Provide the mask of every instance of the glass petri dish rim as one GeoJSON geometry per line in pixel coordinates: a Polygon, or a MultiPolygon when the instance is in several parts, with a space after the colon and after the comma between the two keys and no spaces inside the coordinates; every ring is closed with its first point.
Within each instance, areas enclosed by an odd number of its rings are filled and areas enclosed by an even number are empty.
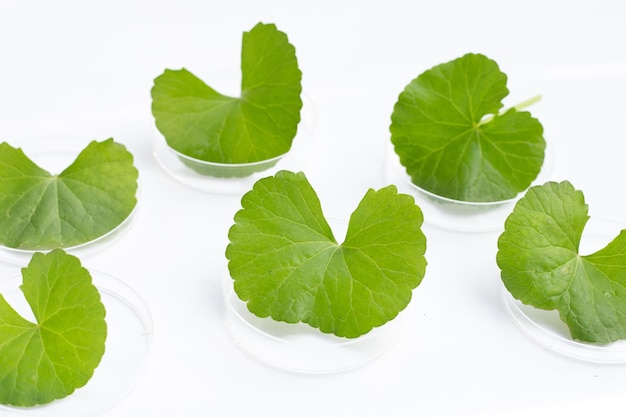
{"type": "Polygon", "coordinates": [[[258,179],[272,174],[281,169],[296,170],[302,170],[308,162],[314,145],[312,138],[317,125],[317,115],[314,104],[306,92],[302,92],[301,96],[303,104],[301,111],[301,117],[296,134],[289,150],[281,155],[255,162],[234,164],[206,161],[191,157],[170,147],[165,139],[154,125],[153,132],[153,156],[159,166],[167,175],[183,185],[202,191],[217,194],[242,194],[249,190],[258,179]],[[196,170],[227,173],[251,171],[245,175],[207,175],[196,170]]]}
{"type": "MultiPolygon", "coordinates": [[[[390,140],[387,144],[387,161],[395,172],[398,177],[402,179],[404,183],[418,192],[428,197],[444,203],[448,203],[461,206],[490,208],[491,207],[496,207],[513,203],[520,199],[528,189],[520,191],[516,196],[508,199],[492,201],[474,201],[460,200],[448,197],[442,196],[427,190],[413,183],[410,177],[406,172],[405,167],[401,164],[398,156],[395,151],[393,144],[390,140]]],[[[540,171],[529,187],[545,182],[553,170],[555,162],[555,158],[553,146],[546,140],[546,147],[544,153],[544,161],[540,171]]]]}
{"type": "MultiPolygon", "coordinates": [[[[118,226],[106,233],[90,241],[71,246],[60,246],[59,248],[67,252],[77,256],[83,258],[104,249],[122,237],[131,227],[135,220],[139,199],[133,210],[118,226]]],[[[28,249],[16,248],[0,245],[0,260],[8,262],[12,264],[20,264],[29,259],[36,252],[47,252],[56,248],[28,249]]]]}
{"type": "MultiPolygon", "coordinates": [[[[144,375],[151,361],[154,331],[152,315],[148,306],[138,292],[121,280],[103,272],[87,268],[105,306],[108,334],[103,358],[89,381],[69,395],[46,404],[27,407],[0,404],[1,415],[8,417],[19,416],[46,417],[51,414],[72,417],[94,416],[113,408],[119,403],[137,386],[144,375]],[[127,325],[132,322],[140,327],[142,331],[132,334],[132,339],[124,338],[124,346],[117,344],[111,346],[109,342],[112,331],[119,344],[120,336],[115,330],[117,326],[108,320],[113,314],[123,316],[124,320],[118,320],[118,324],[127,325]],[[126,375],[121,375],[115,371],[115,364],[110,363],[126,352],[129,342],[141,353],[140,360],[127,361],[135,367],[121,366],[126,375]],[[114,394],[95,391],[103,384],[107,387],[114,387],[114,394]],[[127,380],[126,384],[119,382],[127,380]]],[[[14,294],[21,293],[19,286],[22,282],[22,274],[15,273],[0,278],[0,294],[5,293],[7,288],[11,288],[14,294]]]]}
{"type": "MultiPolygon", "coordinates": [[[[72,162],[91,140],[79,140],[72,136],[59,138],[52,136],[52,140],[44,140],[40,138],[26,140],[19,148],[33,148],[26,155],[42,168],[52,172],[45,164],[54,158],[60,158],[72,162]],[[66,139],[70,142],[58,142],[62,139],[66,139]],[[40,148],[35,151],[35,147],[40,148]]],[[[83,258],[100,251],[117,241],[130,229],[136,218],[141,201],[142,186],[140,174],[136,183],[137,187],[135,194],[136,203],[125,219],[112,229],[92,240],[78,244],[58,247],[68,252],[83,258]]],[[[38,248],[28,249],[11,247],[0,244],[0,261],[8,262],[9,264],[20,265],[29,260],[34,252],[47,252],[56,248],[38,248]]]]}
{"type": "MultiPolygon", "coordinates": [[[[513,297],[503,284],[501,284],[502,299],[508,312],[518,327],[528,336],[538,344],[560,355],[585,362],[604,364],[621,364],[626,363],[626,340],[620,340],[605,344],[585,342],[573,339],[570,334],[565,323],[560,320],[556,311],[541,310],[529,305],[524,304],[513,297]],[[550,321],[557,321],[558,329],[551,328],[550,321]],[[539,316],[539,319],[533,318],[539,316]]],[[[609,219],[590,217],[584,230],[581,242],[581,253],[593,253],[618,235],[619,231],[626,228],[626,223],[609,219]]]]}
{"type": "Polygon", "coordinates": [[[169,146],[163,137],[158,138],[163,142],[167,149],[175,155],[180,158],[199,165],[205,165],[210,167],[223,168],[243,168],[261,166],[277,162],[290,153],[288,151],[275,157],[263,160],[253,162],[243,163],[223,163],[208,161],[203,160],[192,157],[180,152],[169,146]]]}
{"type": "Polygon", "coordinates": [[[247,309],[246,303],[239,299],[234,290],[229,273],[226,270],[223,280],[224,304],[223,321],[229,335],[242,350],[261,362],[274,368],[298,374],[330,374],[346,372],[362,367],[382,356],[397,342],[405,328],[405,319],[401,311],[395,318],[357,338],[344,338],[324,332],[305,323],[289,323],[276,321],[271,318],[259,318],[247,309]],[[317,339],[315,343],[291,340],[287,337],[281,337],[254,324],[253,321],[263,322],[277,329],[288,336],[300,332],[317,339]],[[356,351],[355,355],[345,354],[346,350],[356,351]],[[299,359],[293,360],[287,359],[294,354],[299,359]],[[263,344],[262,348],[254,345],[258,343],[263,344]]]}
{"type": "MultiPolygon", "coordinates": [[[[424,225],[458,233],[484,233],[499,232],[503,230],[506,219],[519,199],[523,197],[528,189],[521,192],[511,199],[492,202],[470,202],[453,199],[437,195],[413,184],[405,169],[400,163],[399,158],[395,151],[392,143],[387,141],[387,156],[384,171],[387,181],[396,185],[399,191],[414,197],[416,203],[421,209],[424,215],[424,225]]],[[[547,143],[545,161],[539,174],[530,187],[547,182],[554,167],[554,155],[551,144],[547,143]]]]}
{"type": "MultiPolygon", "coordinates": [[[[311,332],[318,332],[323,337],[334,338],[338,341],[338,345],[347,346],[356,345],[369,338],[376,337],[374,335],[376,328],[366,334],[356,338],[342,338],[329,333],[323,333],[318,329],[310,327],[311,332]]],[[[250,323],[240,312],[233,308],[233,312],[252,330],[277,342],[286,344],[295,347],[300,347],[300,343],[290,340],[285,340],[277,336],[264,331],[250,323]]],[[[325,345],[327,346],[318,346],[308,347],[306,348],[317,350],[329,350],[334,349],[337,347],[325,345]]],[[[304,323],[287,323],[277,322],[278,325],[292,326],[294,325],[303,328],[308,325],[304,323]]],[[[237,297],[235,292],[228,296],[237,297]]],[[[237,301],[245,304],[244,302],[237,298],[237,301]]],[[[262,320],[273,320],[270,318],[265,318],[262,320]]]]}

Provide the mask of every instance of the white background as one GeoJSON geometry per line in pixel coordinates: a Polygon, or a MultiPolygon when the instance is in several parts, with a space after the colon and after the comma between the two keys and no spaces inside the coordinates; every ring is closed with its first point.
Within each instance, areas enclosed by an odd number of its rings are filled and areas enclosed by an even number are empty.
{"type": "MultiPolygon", "coordinates": [[[[426,69],[469,52],[481,52],[496,60],[509,77],[510,105],[539,93],[544,98],[530,110],[543,123],[546,139],[556,150],[552,180],[568,180],[585,193],[591,216],[626,221],[626,196],[624,167],[626,104],[626,6],[620,1],[355,1],[140,1],[0,0],[0,139],[17,146],[49,135],[101,140],[110,137],[129,146],[140,173],[140,202],[133,227],[113,246],[82,261],[85,265],[121,279],[138,291],[151,309],[154,323],[154,341],[151,362],[136,388],[102,416],[157,416],[298,415],[306,416],[385,415],[459,416],[562,415],[593,410],[593,415],[623,415],[625,365],[597,365],[565,358],[535,343],[515,325],[504,306],[495,258],[498,233],[454,233],[426,226],[428,271],[403,316],[407,328],[387,354],[360,369],[338,374],[313,376],[290,373],[266,366],[239,349],[225,330],[222,318],[223,303],[221,288],[228,231],[240,197],[205,193],[180,185],[161,170],[151,153],[156,133],[149,108],[152,80],[166,68],[186,67],[224,93],[237,94],[241,34],[259,22],[276,23],[296,47],[305,90],[317,113],[315,148],[303,170],[316,189],[326,213],[346,218],[367,190],[386,185],[384,172],[390,117],[397,96],[409,81],[426,69]],[[217,86],[209,77],[234,70],[234,77],[217,86]]],[[[0,264],[2,275],[16,273],[15,265],[0,264]]]]}

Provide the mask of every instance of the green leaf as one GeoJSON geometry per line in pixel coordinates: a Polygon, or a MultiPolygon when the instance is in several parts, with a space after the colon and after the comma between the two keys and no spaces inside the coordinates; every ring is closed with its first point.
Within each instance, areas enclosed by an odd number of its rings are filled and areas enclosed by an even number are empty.
{"type": "Polygon", "coordinates": [[[421,211],[411,196],[399,194],[393,185],[377,191],[369,190],[351,216],[344,244],[338,244],[322,212],[318,197],[303,173],[280,171],[275,176],[262,179],[242,199],[242,208],[235,216],[235,223],[229,231],[230,242],[226,251],[235,291],[255,315],[289,323],[304,322],[324,332],[351,338],[362,335],[394,318],[410,301],[413,289],[417,287],[424,276],[426,265],[425,257],[426,239],[421,230],[423,219],[421,211]]]}
{"type": "Polygon", "coordinates": [[[133,164],[133,157],[123,145],[108,139],[101,142],[92,141],[78,156],[74,162],[58,175],[53,175],[38,166],[25,155],[21,149],[16,149],[6,143],[0,143],[0,244],[13,248],[32,249],[44,249],[75,246],[95,239],[113,230],[127,218],[135,207],[138,173],[133,164]]]}
{"type": "Polygon", "coordinates": [[[549,182],[542,186],[531,187],[517,204],[505,223],[505,230],[499,238],[497,259],[503,282],[514,298],[540,309],[557,310],[561,318],[568,326],[572,337],[581,341],[605,343],[626,338],[626,230],[622,232],[604,248],[590,255],[579,255],[579,246],[585,225],[588,219],[588,210],[582,191],[575,190],[568,181],[559,183],[549,182]]]}
{"type": "Polygon", "coordinates": [[[22,268],[23,282],[21,289],[36,319],[36,323],[32,323],[19,315],[0,294],[0,403],[21,406],[30,406],[47,403],[71,394],[75,389],[83,386],[90,380],[104,353],[107,330],[105,319],[105,310],[96,287],[92,285],[90,273],[82,267],[79,260],[59,248],[47,254],[35,253],[27,268],[22,268]]]}
{"type": "Polygon", "coordinates": [[[518,111],[513,108],[501,114],[502,99],[508,95],[506,84],[507,78],[494,61],[480,54],[468,54],[453,61],[436,66],[420,75],[405,87],[394,107],[390,129],[392,142],[395,150],[413,183],[422,189],[443,197],[464,201],[481,202],[501,201],[513,198],[528,187],[539,174],[544,158],[545,144],[542,125],[527,112],[518,111]]]}
{"type": "MultiPolygon", "coordinates": [[[[186,69],[168,70],[154,80],[152,91],[152,111],[158,130],[162,133],[170,147],[182,154],[201,161],[230,164],[241,164],[263,161],[283,155],[289,151],[300,120],[301,100],[301,71],[299,70],[294,48],[289,42],[286,34],[278,30],[275,25],[258,23],[251,31],[243,34],[241,65],[242,76],[240,97],[235,98],[220,94],[186,69]]],[[[192,162],[191,166],[206,174],[221,176],[229,176],[226,170],[192,162]]],[[[238,176],[249,175],[252,171],[267,168],[268,167],[244,167],[242,172],[234,172],[238,176]]]]}

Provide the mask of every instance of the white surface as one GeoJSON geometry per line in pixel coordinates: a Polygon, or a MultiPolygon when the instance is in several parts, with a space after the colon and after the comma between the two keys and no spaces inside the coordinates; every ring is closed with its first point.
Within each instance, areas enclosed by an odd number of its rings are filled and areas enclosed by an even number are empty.
{"type": "MultiPolygon", "coordinates": [[[[544,125],[546,138],[555,148],[554,180],[567,179],[585,192],[591,215],[626,221],[623,157],[626,147],[624,124],[626,85],[626,4],[619,1],[375,1],[155,1],[111,0],[106,2],[0,0],[0,138],[18,146],[31,138],[64,134],[102,140],[113,135],[134,153],[142,184],[141,202],[131,229],[113,247],[82,260],[85,265],[120,278],[140,293],[152,310],[155,332],[153,356],[144,378],[130,395],[102,417],[242,415],[306,416],[383,415],[461,416],[561,415],[594,410],[593,415],[622,415],[625,365],[594,365],[562,357],[539,346],[517,328],[504,306],[495,258],[497,233],[462,234],[427,228],[427,274],[405,313],[406,329],[395,345],[381,358],[355,371],[323,376],[306,376],[275,370],[251,358],[236,346],[223,325],[221,281],[228,228],[239,205],[238,196],[211,195],[183,187],[160,170],[151,153],[154,130],[150,109],[151,81],[165,69],[185,67],[210,82],[210,76],[239,66],[241,33],[260,21],[276,23],[296,46],[305,89],[317,108],[316,147],[307,166],[302,167],[319,194],[328,216],[343,217],[353,210],[367,188],[384,186],[384,166],[390,116],[398,94],[410,80],[429,67],[471,51],[488,54],[509,75],[510,105],[541,92],[543,100],[531,109],[544,125]]],[[[238,75],[217,88],[226,93],[237,93],[238,75]]],[[[2,275],[16,272],[15,265],[0,264],[2,275]]]]}

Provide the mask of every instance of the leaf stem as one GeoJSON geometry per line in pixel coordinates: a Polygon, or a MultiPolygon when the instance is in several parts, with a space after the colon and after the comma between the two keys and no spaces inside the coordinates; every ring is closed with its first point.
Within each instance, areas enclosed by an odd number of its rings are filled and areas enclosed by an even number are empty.
{"type": "MultiPolygon", "coordinates": [[[[498,112],[498,116],[499,115],[503,114],[512,108],[518,111],[522,110],[540,101],[542,96],[538,94],[526,100],[511,107],[506,108],[502,109],[498,112]]],[[[494,113],[484,116],[478,124],[478,126],[482,125],[491,121],[495,117],[494,113]]]]}
{"type": "MultiPolygon", "coordinates": [[[[541,95],[536,95],[512,107],[519,111],[520,110],[524,109],[540,101],[542,97],[541,95]]],[[[509,109],[504,109],[506,110],[499,112],[502,113],[509,109]]]]}

